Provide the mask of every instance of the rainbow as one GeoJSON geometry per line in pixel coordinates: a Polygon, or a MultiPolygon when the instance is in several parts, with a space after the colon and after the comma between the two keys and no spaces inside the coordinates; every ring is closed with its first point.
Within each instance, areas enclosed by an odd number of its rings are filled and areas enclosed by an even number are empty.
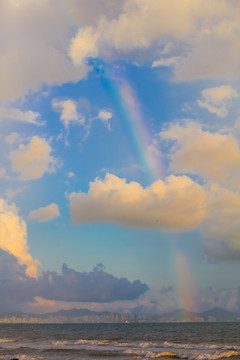
{"type": "Polygon", "coordinates": [[[154,137],[150,132],[148,128],[144,117],[143,110],[139,102],[136,94],[133,88],[127,80],[123,77],[119,78],[113,72],[110,72],[110,67],[107,68],[105,64],[101,63],[101,67],[94,64],[94,68],[100,76],[102,85],[109,96],[121,120],[129,142],[132,153],[133,153],[137,163],[145,173],[149,184],[163,177],[163,168],[160,153],[153,147],[154,137]]]}
{"type": "MultiPolygon", "coordinates": [[[[174,284],[175,292],[175,298],[176,308],[190,311],[195,312],[199,309],[196,308],[196,300],[197,296],[196,291],[196,287],[193,281],[193,272],[191,268],[189,260],[184,252],[180,247],[179,239],[176,238],[176,234],[172,233],[165,233],[166,239],[167,237],[169,260],[168,260],[172,265],[172,270],[174,275],[175,281],[175,286],[174,284]]],[[[191,316],[186,318],[182,317],[181,321],[189,321],[193,320],[191,316]]]]}
{"type": "MultiPolygon", "coordinates": [[[[186,258],[180,250],[179,249],[175,256],[176,268],[176,272],[178,279],[177,295],[178,301],[178,306],[179,308],[183,308],[189,311],[194,311],[195,309],[195,302],[194,298],[195,298],[193,282],[192,283],[191,271],[189,267],[189,265],[186,259],[186,258]]],[[[184,321],[192,320],[191,317],[186,319],[181,319],[184,321]]]]}
{"type": "MultiPolygon", "coordinates": [[[[109,66],[108,67],[102,62],[100,63],[92,59],[91,64],[100,77],[103,87],[110,98],[122,122],[132,151],[137,162],[146,175],[146,179],[149,184],[165,177],[165,170],[161,158],[158,153],[154,152],[151,146],[154,142],[154,135],[151,134],[147,126],[142,107],[139,102],[136,94],[133,88],[127,80],[123,77],[116,76],[111,70],[109,66]]],[[[171,238],[169,241],[169,249],[170,261],[174,264],[176,279],[176,306],[181,309],[185,309],[190,311],[194,311],[195,301],[195,291],[188,262],[182,251],[178,247],[174,238],[174,234],[169,234],[171,238]]],[[[192,320],[184,317],[181,321],[187,321],[192,320]]]]}

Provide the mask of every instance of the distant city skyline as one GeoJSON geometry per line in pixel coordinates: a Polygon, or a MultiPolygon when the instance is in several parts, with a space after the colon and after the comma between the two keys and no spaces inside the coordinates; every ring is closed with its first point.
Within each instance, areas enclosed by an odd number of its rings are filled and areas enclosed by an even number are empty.
{"type": "Polygon", "coordinates": [[[135,312],[131,314],[129,312],[125,313],[111,312],[96,312],[85,309],[61,310],[54,313],[38,314],[12,313],[0,314],[0,323],[41,323],[45,324],[54,323],[73,323],[77,324],[86,323],[127,323],[153,323],[180,322],[227,322],[232,321],[236,322],[240,321],[240,313],[232,312],[216,307],[207,311],[199,313],[195,312],[191,312],[185,309],[179,309],[163,314],[153,314],[149,312],[146,314],[139,314],[135,312]]]}

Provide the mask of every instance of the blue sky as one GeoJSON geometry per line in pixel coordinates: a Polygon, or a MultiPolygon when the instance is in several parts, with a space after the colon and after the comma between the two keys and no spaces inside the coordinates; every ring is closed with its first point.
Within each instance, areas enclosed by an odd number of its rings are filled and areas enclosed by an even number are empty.
{"type": "Polygon", "coordinates": [[[91,0],[33,1],[3,0],[0,6],[0,68],[0,126],[1,132],[0,193],[0,254],[2,265],[0,284],[5,295],[0,295],[2,311],[17,310],[40,312],[57,310],[61,308],[86,307],[96,310],[131,311],[139,307],[147,312],[160,313],[180,307],[198,311],[220,306],[230,310],[240,311],[238,275],[240,255],[239,226],[240,206],[239,170],[240,166],[239,67],[240,58],[239,37],[239,1],[175,0],[91,0]],[[11,294],[16,286],[20,293],[14,302],[11,294]]]}

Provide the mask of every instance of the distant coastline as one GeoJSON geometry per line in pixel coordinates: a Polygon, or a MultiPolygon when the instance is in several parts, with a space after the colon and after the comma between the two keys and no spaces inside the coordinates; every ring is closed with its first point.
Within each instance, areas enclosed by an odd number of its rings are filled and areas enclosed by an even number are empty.
{"type": "Polygon", "coordinates": [[[53,313],[37,314],[30,314],[18,312],[12,313],[0,313],[0,324],[19,323],[32,323],[37,324],[56,323],[148,323],[153,322],[157,323],[176,322],[221,322],[240,321],[240,314],[222,309],[217,307],[216,307],[204,312],[193,312],[183,309],[179,309],[160,315],[154,315],[150,313],[143,315],[136,313],[130,314],[129,312],[125,314],[114,312],[97,312],[86,309],[80,309],[62,310],[53,313]]]}

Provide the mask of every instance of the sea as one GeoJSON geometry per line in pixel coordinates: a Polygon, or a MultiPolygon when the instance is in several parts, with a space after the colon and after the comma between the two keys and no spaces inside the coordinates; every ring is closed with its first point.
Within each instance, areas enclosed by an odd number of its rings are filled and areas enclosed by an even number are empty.
{"type": "Polygon", "coordinates": [[[0,324],[0,359],[39,360],[65,360],[114,359],[125,360],[132,359],[136,360],[153,359],[188,359],[192,360],[217,359],[240,359],[240,322],[230,323],[134,323],[108,324],[0,324]]]}

